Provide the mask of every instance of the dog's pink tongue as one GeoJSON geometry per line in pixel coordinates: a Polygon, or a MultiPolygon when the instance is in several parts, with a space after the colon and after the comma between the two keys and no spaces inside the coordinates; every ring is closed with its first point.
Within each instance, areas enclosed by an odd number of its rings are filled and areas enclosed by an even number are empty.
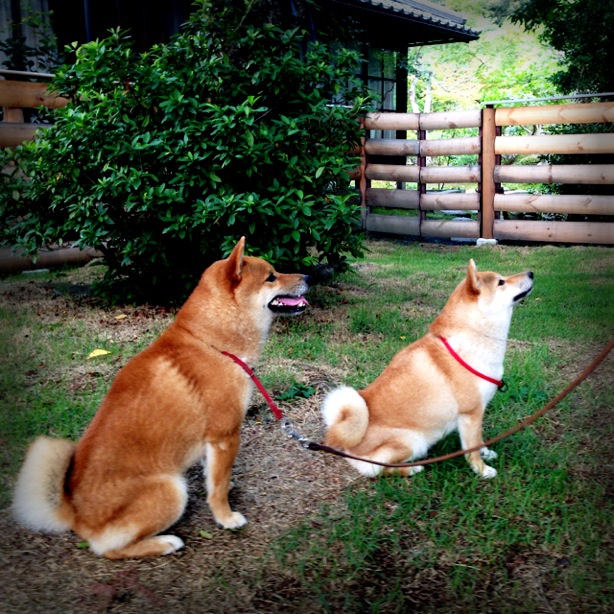
{"type": "Polygon", "coordinates": [[[300,306],[309,304],[304,297],[282,297],[277,300],[284,305],[291,307],[300,306]]]}

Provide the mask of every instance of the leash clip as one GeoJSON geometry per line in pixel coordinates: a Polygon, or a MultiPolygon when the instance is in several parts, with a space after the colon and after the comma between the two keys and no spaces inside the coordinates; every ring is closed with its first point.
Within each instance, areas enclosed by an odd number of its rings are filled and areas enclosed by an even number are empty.
{"type": "Polygon", "coordinates": [[[299,444],[305,449],[309,449],[310,443],[309,439],[299,434],[294,428],[292,423],[290,419],[284,418],[281,422],[281,430],[287,437],[291,438],[296,439],[299,444]]]}

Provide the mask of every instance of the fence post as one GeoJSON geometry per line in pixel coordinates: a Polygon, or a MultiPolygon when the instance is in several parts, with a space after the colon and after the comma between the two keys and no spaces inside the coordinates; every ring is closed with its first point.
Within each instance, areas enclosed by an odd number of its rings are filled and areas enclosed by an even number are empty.
{"type": "Polygon", "coordinates": [[[365,117],[360,117],[360,126],[363,132],[360,143],[360,163],[358,175],[357,184],[360,194],[360,201],[362,225],[363,229],[366,229],[367,225],[368,208],[366,196],[367,188],[366,168],[367,164],[366,143],[366,138],[365,117]]]}
{"type": "Polygon", "coordinates": [[[426,166],[426,156],[423,155],[421,144],[427,139],[427,133],[422,124],[422,118],[423,114],[419,114],[418,123],[417,139],[419,144],[419,150],[417,159],[417,163],[419,171],[418,181],[417,186],[418,196],[419,236],[422,237],[422,225],[426,218],[426,212],[422,209],[423,197],[426,193],[426,184],[423,177],[422,171],[426,166]]]}
{"type": "Polygon", "coordinates": [[[496,128],[495,121],[495,109],[490,105],[482,109],[482,173],[481,182],[480,223],[480,238],[489,239],[494,239],[494,219],[495,215],[494,206],[494,200],[496,189],[494,177],[494,171],[496,162],[495,149],[496,128]]]}

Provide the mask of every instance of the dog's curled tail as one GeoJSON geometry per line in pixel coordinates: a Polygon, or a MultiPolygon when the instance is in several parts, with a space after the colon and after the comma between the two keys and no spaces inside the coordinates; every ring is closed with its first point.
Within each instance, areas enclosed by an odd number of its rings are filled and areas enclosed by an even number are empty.
{"type": "Polygon", "coordinates": [[[356,390],[350,387],[341,387],[330,392],[326,397],[322,406],[323,419],[328,429],[325,440],[327,445],[338,448],[350,449],[358,445],[365,436],[369,421],[369,411],[365,400],[356,390]]]}
{"type": "Polygon", "coordinates": [[[52,533],[64,531],[70,528],[72,515],[70,506],[64,497],[64,486],[65,478],[76,444],[66,439],[57,439],[43,436],[36,439],[29,448],[25,460],[17,478],[12,505],[13,514],[18,522],[33,530],[52,533]]]}

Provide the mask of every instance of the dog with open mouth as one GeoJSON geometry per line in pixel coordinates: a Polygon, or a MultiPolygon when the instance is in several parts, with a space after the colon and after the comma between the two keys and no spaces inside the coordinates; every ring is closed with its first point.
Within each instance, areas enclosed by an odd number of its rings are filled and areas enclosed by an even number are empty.
{"type": "Polygon", "coordinates": [[[158,534],[181,518],[187,501],[187,488],[183,473],[191,466],[206,457],[205,470],[208,503],[217,523],[227,529],[236,529],[247,523],[244,515],[230,508],[228,497],[232,466],[238,451],[240,428],[252,394],[253,382],[240,366],[223,353],[233,354],[247,364],[256,365],[275,314],[302,314],[308,304],[303,295],[309,288],[309,278],[301,274],[280,274],[263,259],[246,256],[244,236],[226,259],[215,262],[203,274],[197,287],[177,314],[176,319],[153,344],[130,360],[118,373],[90,425],[78,443],[41,436],[30,446],[16,484],[12,509],[18,521],[35,530],[49,532],[72,530],[86,540],[93,552],[111,559],[170,554],[184,545],[179,536],[158,534]]]}
{"type": "MultiPolygon", "coordinates": [[[[485,408],[497,390],[503,386],[503,365],[513,308],[532,291],[534,275],[530,271],[506,277],[493,272],[479,272],[471,259],[465,278],[455,289],[439,316],[435,319],[426,335],[396,354],[381,375],[363,390],[343,387],[330,391],[322,406],[323,418],[328,428],[325,443],[355,456],[384,463],[396,464],[423,458],[430,447],[450,432],[458,430],[463,449],[483,446],[482,424],[485,408]]],[[[498,472],[483,461],[496,458],[497,453],[485,447],[465,455],[473,471],[483,478],[492,478],[498,472]]],[[[388,468],[358,460],[346,460],[364,476],[375,476],[383,472],[410,475],[421,471],[424,467],[388,468]]]]}

